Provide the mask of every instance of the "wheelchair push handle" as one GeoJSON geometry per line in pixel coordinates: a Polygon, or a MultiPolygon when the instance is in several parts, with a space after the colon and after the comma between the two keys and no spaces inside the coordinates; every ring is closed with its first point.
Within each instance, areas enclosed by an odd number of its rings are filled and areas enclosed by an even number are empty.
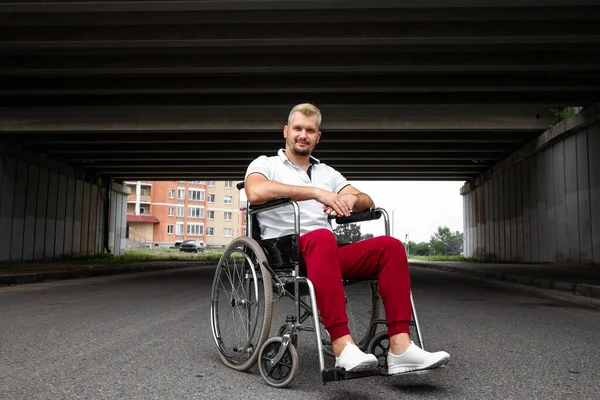
{"type": "Polygon", "coordinates": [[[331,216],[331,215],[327,218],[330,220],[334,218],[337,224],[343,224],[373,220],[379,219],[382,215],[382,210],[378,208],[372,208],[368,210],[361,212],[352,212],[350,216],[345,217],[331,216]]]}

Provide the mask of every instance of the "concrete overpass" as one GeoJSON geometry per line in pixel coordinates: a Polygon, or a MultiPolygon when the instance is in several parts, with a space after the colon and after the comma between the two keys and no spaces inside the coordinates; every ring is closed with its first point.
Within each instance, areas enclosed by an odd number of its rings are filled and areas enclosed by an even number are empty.
{"type": "MultiPolygon", "coordinates": [[[[290,106],[310,100],[324,111],[323,140],[315,156],[339,168],[349,179],[408,180],[467,180],[464,190],[468,253],[498,260],[600,262],[600,225],[591,205],[598,195],[595,164],[598,123],[594,106],[600,99],[600,2],[559,0],[485,1],[454,0],[448,1],[233,1],[37,2],[0,4],[0,129],[3,157],[0,229],[17,238],[0,250],[0,259],[20,259],[32,254],[15,240],[33,247],[33,253],[48,258],[119,248],[118,220],[111,240],[106,220],[111,211],[117,217],[124,212],[110,207],[123,201],[117,182],[139,179],[241,179],[247,163],[259,154],[272,153],[283,143],[280,132],[290,106]],[[578,132],[583,132],[576,164],[589,174],[576,188],[553,184],[552,216],[566,222],[568,217],[554,207],[560,194],[579,193],[574,205],[583,219],[576,227],[589,226],[590,244],[559,257],[557,248],[538,247],[538,258],[525,257],[525,229],[511,224],[502,243],[489,230],[487,220],[513,221],[524,207],[523,177],[518,185],[516,167],[522,176],[528,168],[520,164],[578,132]],[[58,220],[67,226],[95,221],[94,235],[88,232],[85,249],[78,252],[64,246],[50,251],[47,243],[25,226],[45,225],[44,232],[60,230],[58,220]],[[578,125],[542,141],[555,121],[551,110],[571,106],[586,107],[578,125]],[[501,213],[480,205],[494,198],[501,213]],[[49,187],[60,194],[40,200],[49,187]],[[50,211],[59,204],[67,204],[65,211],[50,211]],[[494,179],[507,186],[490,189],[494,179]],[[514,235],[523,237],[520,245],[512,243],[514,235]]],[[[556,170],[569,171],[558,155],[553,164],[542,164],[528,182],[557,178],[556,170]]]]}

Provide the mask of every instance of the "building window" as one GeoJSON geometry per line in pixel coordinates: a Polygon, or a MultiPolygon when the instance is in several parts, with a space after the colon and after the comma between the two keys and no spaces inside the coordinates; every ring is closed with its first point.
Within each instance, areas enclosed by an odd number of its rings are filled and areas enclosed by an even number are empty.
{"type": "Polygon", "coordinates": [[[167,228],[167,234],[173,234],[173,225],[168,225],[167,228]]]}
{"type": "Polygon", "coordinates": [[[215,201],[215,195],[213,194],[209,194],[208,197],[208,203],[214,203],[215,201]]]}
{"type": "Polygon", "coordinates": [[[216,185],[216,181],[208,181],[208,186],[211,187],[215,187],[216,185]]]}
{"type": "Polygon", "coordinates": [[[177,217],[183,217],[184,215],[184,206],[182,205],[178,205],[177,208],[177,217]]]}
{"type": "Polygon", "coordinates": [[[247,228],[245,225],[243,228],[243,235],[246,235],[247,233],[247,228]]]}
{"type": "Polygon", "coordinates": [[[225,181],[224,183],[224,187],[227,188],[232,188],[232,181],[225,181]]]}
{"type": "Polygon", "coordinates": [[[179,235],[183,235],[184,233],[184,223],[181,222],[177,222],[176,225],[176,234],[179,235]]]}
{"type": "Polygon", "coordinates": [[[212,220],[214,219],[214,212],[213,210],[209,210],[207,213],[207,219],[212,220]]]}
{"type": "Polygon", "coordinates": [[[148,189],[146,188],[140,188],[140,194],[141,196],[145,196],[149,195],[148,189]]]}
{"type": "Polygon", "coordinates": [[[142,214],[146,214],[146,208],[144,207],[140,207],[139,209],[139,213],[142,214]]]}
{"type": "Polygon", "coordinates": [[[232,212],[224,212],[224,220],[229,221],[233,220],[232,219],[232,212]]]}
{"type": "Polygon", "coordinates": [[[174,213],[174,207],[168,207],[168,216],[172,216],[176,215],[174,213]]]}
{"type": "Polygon", "coordinates": [[[184,200],[185,198],[185,188],[178,188],[177,191],[178,195],[178,199],[180,200],[184,200]]]}
{"type": "Polygon", "coordinates": [[[202,203],[205,199],[205,192],[204,190],[196,189],[189,189],[188,194],[188,200],[193,201],[202,201],[202,203]]]}
{"type": "Polygon", "coordinates": [[[175,197],[175,189],[169,189],[169,197],[170,199],[174,199],[175,197]]]}
{"type": "Polygon", "coordinates": [[[206,236],[213,236],[214,234],[214,229],[213,227],[209,227],[207,228],[206,229],[206,236]]]}
{"type": "Polygon", "coordinates": [[[200,185],[205,185],[205,182],[207,181],[191,181],[188,183],[200,185]]]}
{"type": "Polygon", "coordinates": [[[232,200],[233,200],[232,196],[224,196],[224,204],[232,204],[232,200]]]}
{"type": "Polygon", "coordinates": [[[204,207],[193,206],[189,206],[188,210],[189,210],[188,216],[192,218],[204,218],[204,207]]]}
{"type": "Polygon", "coordinates": [[[187,234],[191,236],[200,236],[204,234],[204,225],[202,224],[192,223],[188,223],[187,226],[187,234]]]}
{"type": "Polygon", "coordinates": [[[233,228],[224,228],[224,231],[223,236],[226,237],[232,237],[233,235],[233,228]]]}

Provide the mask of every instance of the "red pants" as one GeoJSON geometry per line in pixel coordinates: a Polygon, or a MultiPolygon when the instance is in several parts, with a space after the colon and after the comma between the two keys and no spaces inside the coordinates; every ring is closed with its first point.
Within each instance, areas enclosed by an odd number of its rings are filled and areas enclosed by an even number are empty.
{"type": "Polygon", "coordinates": [[[338,248],[335,235],[328,229],[319,229],[303,235],[299,239],[301,266],[306,269],[307,275],[314,285],[317,303],[325,328],[327,329],[332,341],[349,333],[348,322],[342,278],[353,280],[364,280],[377,278],[386,316],[389,337],[399,333],[408,333],[411,316],[410,289],[410,281],[407,257],[402,243],[396,239],[388,236],[382,236],[365,240],[338,248]]]}

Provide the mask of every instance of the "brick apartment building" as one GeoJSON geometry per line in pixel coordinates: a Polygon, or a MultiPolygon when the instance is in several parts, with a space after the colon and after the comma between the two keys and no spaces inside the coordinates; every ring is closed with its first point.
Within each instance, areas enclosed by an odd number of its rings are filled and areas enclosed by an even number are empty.
{"type": "Polygon", "coordinates": [[[135,182],[126,182],[132,193],[128,198],[127,219],[130,242],[150,243],[154,246],[172,246],[177,242],[189,239],[203,240],[207,246],[225,246],[235,237],[243,235],[245,231],[245,222],[244,211],[240,210],[240,194],[233,181],[151,181],[153,182],[139,181],[135,182]]]}

